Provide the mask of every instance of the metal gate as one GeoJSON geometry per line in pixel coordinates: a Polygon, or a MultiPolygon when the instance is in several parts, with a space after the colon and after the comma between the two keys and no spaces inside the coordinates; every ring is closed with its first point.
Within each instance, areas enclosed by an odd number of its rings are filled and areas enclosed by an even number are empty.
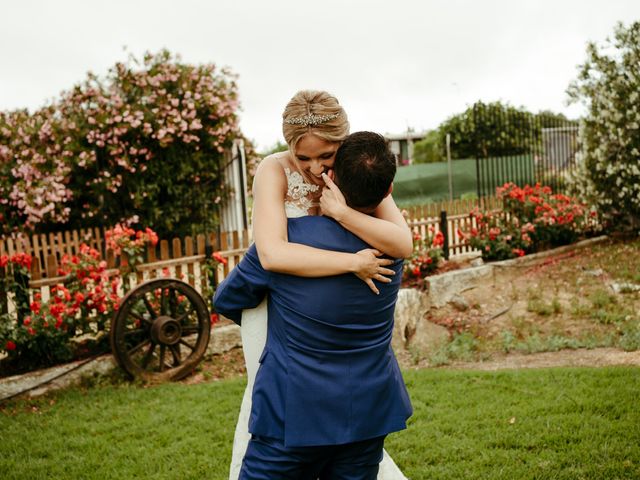
{"type": "Polygon", "coordinates": [[[494,195],[496,188],[508,182],[512,182],[520,186],[527,184],[532,185],[538,182],[549,186],[556,192],[563,191],[565,183],[565,175],[574,168],[578,149],[578,122],[560,119],[556,115],[534,114],[513,109],[502,111],[491,108],[481,102],[477,102],[473,109],[473,137],[476,155],[477,195],[481,198],[494,195]]]}

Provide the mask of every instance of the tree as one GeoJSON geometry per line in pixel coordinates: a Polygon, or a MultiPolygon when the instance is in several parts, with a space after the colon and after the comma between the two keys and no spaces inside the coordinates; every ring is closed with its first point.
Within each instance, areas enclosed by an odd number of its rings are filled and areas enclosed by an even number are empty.
{"type": "Polygon", "coordinates": [[[581,121],[580,136],[582,143],[581,160],[578,171],[572,178],[572,185],[583,198],[596,206],[605,220],[614,228],[638,232],[640,225],[640,22],[636,22],[626,28],[621,22],[615,27],[613,39],[608,38],[601,47],[592,42],[587,45],[587,59],[579,68],[578,78],[569,86],[568,93],[573,102],[582,102],[588,108],[588,115],[581,121]]]}
{"type": "Polygon", "coordinates": [[[445,150],[445,144],[442,137],[441,131],[438,129],[427,131],[425,138],[415,143],[414,147],[413,158],[414,163],[424,163],[441,162],[446,161],[445,150]]]}
{"type": "Polygon", "coordinates": [[[538,139],[531,134],[536,132],[535,115],[521,108],[517,108],[500,102],[485,103],[478,102],[461,114],[450,117],[439,127],[443,135],[447,133],[451,134],[451,146],[452,158],[472,158],[479,154],[483,156],[495,156],[518,155],[529,151],[532,143],[538,139]]]}
{"type": "Polygon", "coordinates": [[[478,154],[484,157],[498,157],[510,155],[519,155],[541,150],[542,128],[553,127],[572,122],[563,115],[548,111],[533,113],[523,108],[517,108],[501,102],[488,103],[478,102],[463,112],[450,117],[441,124],[436,131],[430,132],[430,136],[416,145],[423,158],[428,158],[423,152],[430,151],[437,159],[437,152],[441,152],[441,160],[429,160],[433,161],[444,161],[446,135],[450,134],[450,144],[452,159],[474,158],[478,154]]]}

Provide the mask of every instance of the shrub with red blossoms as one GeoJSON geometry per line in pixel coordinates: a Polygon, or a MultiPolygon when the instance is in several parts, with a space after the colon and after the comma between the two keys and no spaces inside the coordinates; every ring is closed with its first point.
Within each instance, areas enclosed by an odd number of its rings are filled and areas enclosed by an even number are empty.
{"type": "Polygon", "coordinates": [[[414,232],[413,237],[413,251],[411,256],[405,260],[403,268],[403,286],[408,287],[425,288],[426,284],[424,280],[427,275],[431,274],[437,269],[443,253],[442,248],[444,244],[444,237],[441,231],[435,232],[434,226],[429,226],[427,237],[425,239],[419,232],[414,232]]]}
{"type": "Polygon", "coordinates": [[[26,285],[18,285],[10,274],[2,277],[8,291],[14,293],[13,300],[16,304],[12,310],[13,314],[0,314],[0,351],[5,351],[14,364],[24,369],[50,365],[71,359],[74,354],[73,338],[83,334],[90,334],[95,340],[97,349],[106,347],[108,322],[117,308],[120,298],[118,293],[121,280],[118,275],[110,277],[106,269],[107,264],[96,250],[82,243],[76,256],[64,255],[61,259],[58,273],[65,277],[64,282],[51,287],[49,300],[44,302],[38,290],[31,297],[28,287],[29,274],[26,268],[31,266],[31,257],[27,255],[15,255],[7,259],[1,258],[0,262],[25,276],[26,285]],[[17,294],[21,288],[26,292],[21,303],[17,294]]]}
{"type": "Polygon", "coordinates": [[[594,218],[594,213],[572,198],[562,194],[554,194],[550,187],[538,184],[521,188],[512,183],[508,183],[496,189],[496,194],[503,202],[503,212],[483,212],[476,208],[470,214],[476,221],[477,226],[462,234],[469,242],[471,246],[481,251],[485,260],[500,260],[520,256],[529,253],[572,243],[582,236],[596,232],[599,227],[594,218]]]}
{"type": "Polygon", "coordinates": [[[117,309],[120,298],[118,291],[121,281],[119,276],[108,276],[106,261],[102,260],[98,251],[82,243],[79,255],[74,256],[64,255],[61,260],[60,274],[67,276],[65,283],[52,288],[52,295],[55,302],[65,304],[67,308],[65,312],[72,320],[69,325],[75,333],[89,333],[97,331],[104,331],[113,313],[117,309]]]}
{"type": "Polygon", "coordinates": [[[130,265],[134,266],[143,262],[142,252],[147,243],[152,246],[156,246],[158,242],[158,235],[148,227],[143,230],[137,231],[130,227],[118,223],[114,228],[110,229],[105,232],[105,236],[107,248],[113,251],[116,256],[125,254],[130,265]]]}
{"type": "Polygon", "coordinates": [[[0,351],[4,350],[12,358],[18,360],[22,368],[28,368],[50,364],[71,358],[72,353],[69,343],[69,324],[65,324],[66,315],[70,314],[63,302],[68,297],[54,297],[51,302],[43,303],[38,292],[30,299],[29,282],[29,270],[32,264],[32,258],[29,254],[19,253],[10,257],[2,256],[0,262],[4,274],[0,276],[5,291],[11,294],[10,298],[6,296],[0,297],[13,302],[13,308],[9,310],[8,305],[3,305],[0,311],[11,312],[0,315],[0,351]]]}

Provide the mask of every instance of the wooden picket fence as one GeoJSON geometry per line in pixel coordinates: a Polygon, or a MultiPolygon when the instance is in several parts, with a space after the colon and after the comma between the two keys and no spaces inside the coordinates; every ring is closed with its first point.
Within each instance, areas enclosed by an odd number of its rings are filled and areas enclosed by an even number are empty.
{"type": "MultiPolygon", "coordinates": [[[[121,286],[122,294],[146,280],[167,276],[179,278],[192,285],[200,293],[207,291],[207,279],[203,272],[206,253],[216,251],[227,260],[227,265],[219,265],[216,274],[216,283],[221,282],[243,256],[251,241],[250,230],[221,233],[219,238],[214,234],[210,234],[208,239],[203,235],[160,241],[155,248],[147,248],[145,262],[137,266],[135,276],[129,276],[129,284],[121,286]]],[[[82,242],[99,251],[106,260],[110,274],[117,274],[120,260],[107,249],[103,229],[93,228],[46,234],[24,235],[0,239],[0,255],[11,255],[22,252],[32,254],[31,284],[32,290],[39,290],[45,302],[49,297],[49,287],[64,282],[65,278],[58,273],[63,255],[78,255],[82,242]]],[[[475,219],[468,214],[478,203],[474,200],[459,200],[452,203],[431,204],[404,210],[408,223],[413,230],[424,237],[442,231],[445,237],[445,259],[473,251],[460,232],[476,226],[475,219]]],[[[499,209],[499,202],[495,199],[485,199],[483,209],[499,209]]]]}
{"type": "MultiPolygon", "coordinates": [[[[218,284],[240,260],[251,242],[249,232],[245,231],[223,233],[218,240],[215,234],[209,235],[209,246],[205,235],[199,235],[195,237],[175,238],[170,241],[161,240],[155,248],[150,247],[145,250],[145,262],[136,266],[136,274],[127,276],[127,283],[120,286],[120,296],[147,280],[164,277],[178,278],[190,284],[201,294],[207,291],[209,279],[204,273],[203,266],[208,252],[219,251],[227,261],[227,265],[219,264],[214,279],[218,284]]],[[[76,231],[48,236],[19,237],[0,241],[0,255],[11,255],[22,252],[31,254],[33,259],[31,271],[31,295],[39,292],[44,302],[50,298],[50,288],[65,281],[66,277],[59,274],[59,265],[64,254],[73,255],[78,254],[83,241],[100,252],[107,261],[108,275],[115,275],[119,273],[121,259],[114,256],[112,251],[106,250],[103,232],[97,229],[90,231],[76,231]],[[71,242],[64,242],[64,238],[70,238],[71,242]]],[[[7,305],[11,314],[13,301],[0,302],[7,305]]],[[[8,295],[5,291],[1,295],[8,295]]]]}

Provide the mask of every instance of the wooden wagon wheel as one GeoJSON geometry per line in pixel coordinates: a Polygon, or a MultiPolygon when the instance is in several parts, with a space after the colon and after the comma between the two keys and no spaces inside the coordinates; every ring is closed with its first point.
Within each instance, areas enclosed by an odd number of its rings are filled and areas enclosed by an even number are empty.
{"type": "Polygon", "coordinates": [[[110,338],[112,351],[119,365],[132,377],[137,377],[152,381],[177,380],[183,378],[193,370],[203,357],[209,341],[210,331],[210,315],[205,302],[195,289],[186,283],[173,279],[164,278],[151,280],[143,283],[128,293],[122,300],[111,324],[110,338]]]}

